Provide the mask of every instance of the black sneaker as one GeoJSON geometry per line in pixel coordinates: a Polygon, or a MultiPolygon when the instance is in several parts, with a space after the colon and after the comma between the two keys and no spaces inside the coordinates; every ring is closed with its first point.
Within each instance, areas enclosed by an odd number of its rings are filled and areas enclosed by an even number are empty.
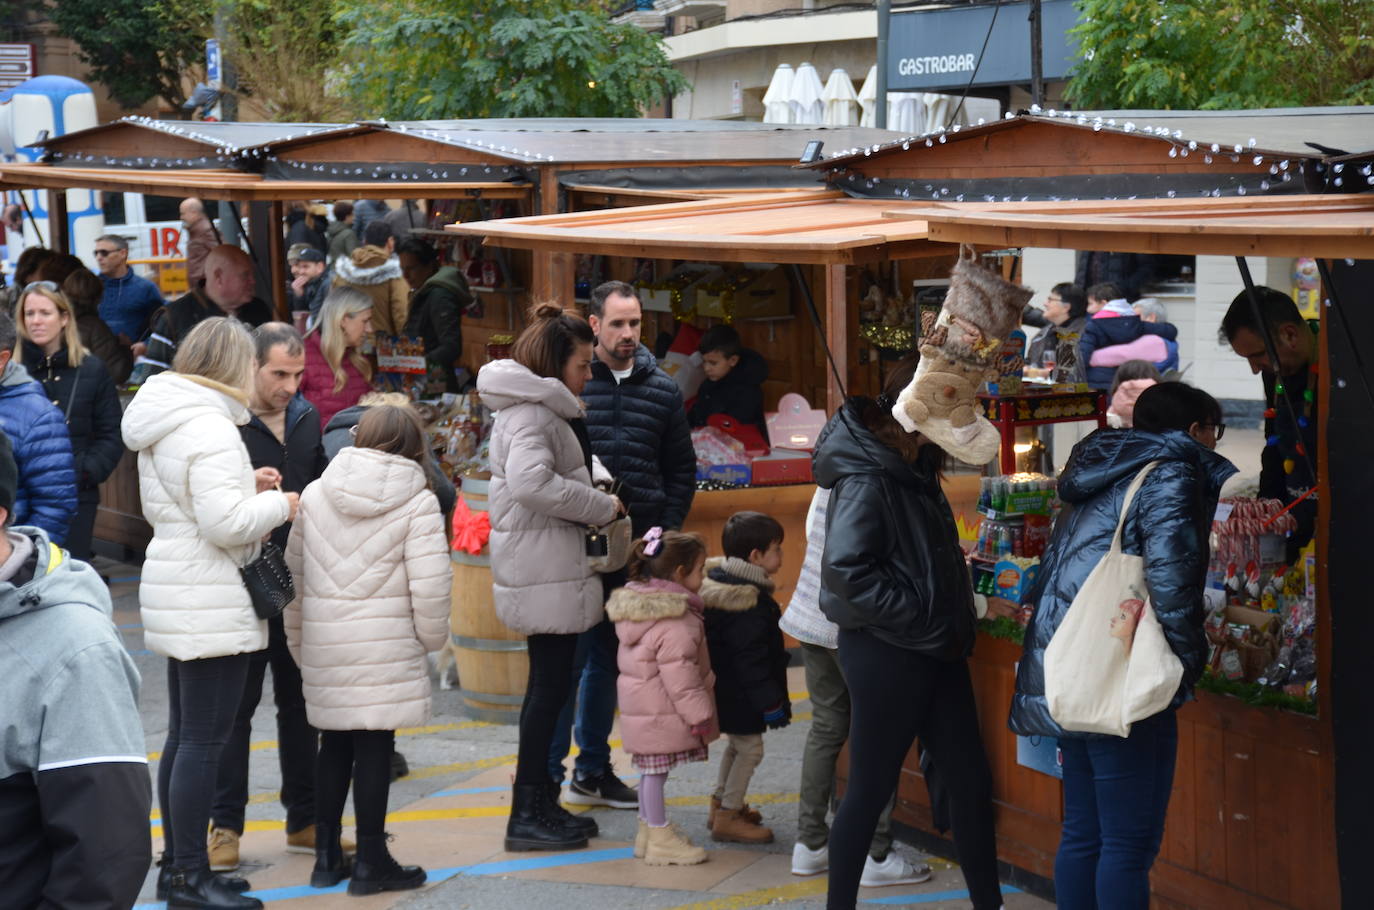
{"type": "Polygon", "coordinates": [[[563,800],[568,804],[584,806],[604,806],[622,809],[637,809],[639,804],[637,791],[625,785],[609,767],[596,777],[580,778],[574,777],[563,800]]]}

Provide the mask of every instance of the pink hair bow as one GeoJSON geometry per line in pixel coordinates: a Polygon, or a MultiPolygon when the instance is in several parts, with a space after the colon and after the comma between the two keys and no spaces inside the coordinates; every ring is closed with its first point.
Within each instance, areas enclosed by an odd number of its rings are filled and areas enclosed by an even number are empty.
{"type": "Polygon", "coordinates": [[[654,556],[660,548],[662,541],[663,529],[658,526],[654,526],[643,536],[646,543],[644,550],[644,555],[650,557],[654,556]]]}

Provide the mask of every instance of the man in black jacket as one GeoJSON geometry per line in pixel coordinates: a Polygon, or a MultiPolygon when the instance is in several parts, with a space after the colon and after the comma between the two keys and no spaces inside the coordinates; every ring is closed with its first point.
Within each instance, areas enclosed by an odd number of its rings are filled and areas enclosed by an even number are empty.
{"type": "Polygon", "coordinates": [[[37,527],[9,527],[18,487],[18,474],[9,439],[0,432],[0,703],[5,731],[0,738],[0,902],[5,908],[130,908],[136,900],[151,861],[151,789],[138,703],[139,675],[112,622],[109,591],[91,566],[71,558],[37,527]]]}
{"type": "MultiPolygon", "coordinates": [[[[317,734],[307,721],[300,671],[288,651],[281,616],[270,620],[268,649],[253,654],[243,697],[232,733],[221,755],[209,843],[211,870],[225,871],[237,868],[248,793],[249,742],[252,718],[259,704],[266,670],[271,665],[278,729],[278,751],[281,773],[281,800],[286,812],[287,851],[314,855],[315,819],[314,783],[317,734]]],[[[323,450],[319,415],[313,406],[296,394],[304,369],[305,354],[301,335],[290,325],[270,321],[254,330],[258,364],[250,402],[251,419],[240,431],[254,469],[273,471],[283,491],[299,493],[322,473],[327,462],[323,450]]],[[[272,542],[284,549],[290,528],[289,522],[272,531],[272,542]]]]}
{"type": "MultiPolygon", "coordinates": [[[[681,393],[640,340],[642,308],[633,286],[614,280],[594,289],[588,319],[597,338],[591,376],[583,390],[592,451],[618,483],[616,493],[627,506],[636,538],[656,525],[670,530],[682,527],[694,496],[696,463],[681,393]]],[[[620,808],[636,808],[638,795],[617,778],[611,766],[608,741],[616,705],[617,639],[612,622],[606,620],[582,634],[575,663],[582,678],[579,692],[565,708],[551,749],[550,771],[554,781],[561,781],[570,744],[574,699],[577,705],[576,739],[580,750],[566,801],[575,805],[604,805],[620,808]]],[[[602,575],[607,594],[626,582],[623,572],[602,575]]]]}
{"type": "Polygon", "coordinates": [[[205,277],[202,285],[193,286],[190,292],[170,304],[156,317],[146,345],[133,345],[137,361],[131,382],[140,382],[150,375],[169,369],[180,341],[200,321],[213,316],[234,317],[254,327],[272,319],[271,307],[254,296],[255,285],[251,259],[241,248],[227,244],[213,248],[205,260],[205,277]]]}

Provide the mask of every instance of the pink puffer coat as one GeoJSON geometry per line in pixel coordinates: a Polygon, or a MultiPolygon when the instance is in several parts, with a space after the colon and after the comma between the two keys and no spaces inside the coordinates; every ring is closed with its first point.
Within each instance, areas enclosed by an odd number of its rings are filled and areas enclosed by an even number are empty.
{"type": "Polygon", "coordinates": [[[606,606],[607,616],[614,621],[620,642],[618,654],[619,678],[617,683],[622,738],[625,750],[635,755],[658,755],[689,751],[719,738],[714,699],[715,676],[711,669],[703,619],[704,605],[697,595],[670,581],[654,580],[647,583],[632,582],[612,594],[606,606]],[[708,723],[710,730],[704,738],[692,735],[691,726],[708,723]]]}

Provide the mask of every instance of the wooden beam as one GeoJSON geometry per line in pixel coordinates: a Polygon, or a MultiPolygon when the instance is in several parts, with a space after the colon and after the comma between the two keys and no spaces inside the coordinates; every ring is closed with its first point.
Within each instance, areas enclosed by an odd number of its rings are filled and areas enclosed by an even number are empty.
{"type": "Polygon", "coordinates": [[[280,320],[292,322],[286,292],[286,253],[284,231],[285,206],[283,201],[278,200],[270,203],[269,234],[269,256],[268,271],[272,285],[273,307],[280,320]]]}
{"type": "MultiPolygon", "coordinates": [[[[847,268],[843,265],[825,265],[823,286],[826,340],[834,360],[835,369],[847,384],[849,380],[849,375],[851,336],[849,330],[849,316],[847,312],[847,268]]],[[[827,412],[833,415],[843,403],[844,394],[834,373],[826,363],[827,412]]]]}
{"type": "Polygon", "coordinates": [[[50,248],[60,253],[70,253],[70,237],[68,217],[67,190],[50,190],[48,194],[49,226],[49,234],[50,248]]]}

